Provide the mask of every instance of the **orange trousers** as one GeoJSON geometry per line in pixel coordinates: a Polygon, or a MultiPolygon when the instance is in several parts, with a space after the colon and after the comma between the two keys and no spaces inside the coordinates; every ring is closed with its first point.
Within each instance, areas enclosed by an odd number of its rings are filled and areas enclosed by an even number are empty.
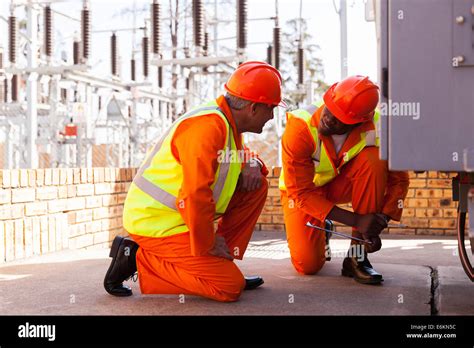
{"type": "MultiPolygon", "coordinates": [[[[381,212],[388,175],[387,162],[379,159],[378,148],[372,147],[367,147],[354,158],[342,167],[340,174],[329,183],[318,188],[327,199],[337,204],[342,204],[352,202],[353,211],[360,214],[381,212]]],[[[295,204],[289,200],[286,191],[281,191],[281,197],[288,244],[292,263],[297,272],[303,274],[315,274],[322,268],[325,262],[325,233],[306,226],[306,222],[310,221],[312,224],[324,227],[324,223],[316,219],[297,208],[295,204]]]]}
{"type": "MultiPolygon", "coordinates": [[[[237,301],[245,285],[245,279],[241,272],[234,262],[223,258],[212,256],[191,256],[189,233],[185,232],[172,236],[160,238],[153,238],[129,234],[140,247],[136,256],[140,289],[143,294],[182,294],[197,295],[224,302],[237,301]]],[[[224,237],[232,255],[237,259],[242,259],[250,239],[257,220],[265,203],[268,189],[268,183],[266,179],[262,179],[262,184],[259,189],[248,192],[235,192],[224,215],[220,219],[216,233],[224,237]]]]}

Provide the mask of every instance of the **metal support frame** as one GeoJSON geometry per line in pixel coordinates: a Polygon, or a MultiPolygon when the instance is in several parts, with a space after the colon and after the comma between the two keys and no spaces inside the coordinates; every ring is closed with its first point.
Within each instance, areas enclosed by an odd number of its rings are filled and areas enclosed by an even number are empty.
{"type": "MultiPolygon", "coordinates": [[[[38,151],[36,142],[37,136],[37,129],[38,125],[37,118],[37,82],[38,74],[34,72],[28,73],[27,82],[27,108],[26,141],[26,162],[21,166],[24,168],[38,168],[38,151]]],[[[28,67],[30,69],[36,68],[38,62],[37,53],[38,48],[37,31],[37,11],[34,5],[27,6],[27,30],[30,40],[27,53],[28,67]]]]}

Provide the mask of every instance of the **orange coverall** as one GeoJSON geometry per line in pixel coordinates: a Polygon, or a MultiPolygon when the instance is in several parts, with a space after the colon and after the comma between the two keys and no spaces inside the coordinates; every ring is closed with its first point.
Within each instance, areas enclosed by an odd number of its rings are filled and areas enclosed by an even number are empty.
{"type": "MultiPolygon", "coordinates": [[[[316,145],[306,123],[301,119],[294,117],[288,120],[282,139],[282,160],[285,182],[287,190],[281,192],[281,196],[288,243],[292,263],[298,272],[304,274],[316,274],[325,263],[325,233],[306,226],[306,222],[310,221],[314,224],[323,227],[326,217],[335,205],[351,202],[354,212],[359,214],[382,213],[397,221],[401,219],[402,209],[400,203],[405,199],[409,184],[408,172],[389,171],[386,161],[380,160],[377,147],[366,147],[355,157],[341,167],[340,172],[333,180],[319,188],[313,183],[314,173],[314,164],[311,158],[316,145]]],[[[318,134],[334,166],[338,168],[345,153],[360,140],[360,133],[374,128],[369,121],[358,126],[351,131],[338,154],[336,154],[332,137],[318,134]]],[[[317,127],[323,107],[320,107],[313,115],[311,120],[312,124],[317,127]]]]}
{"type": "MultiPolygon", "coordinates": [[[[225,146],[226,128],[224,122],[219,116],[210,114],[184,120],[175,131],[171,144],[173,155],[182,166],[184,180],[177,199],[185,203],[179,211],[190,231],[166,237],[156,238],[135,235],[129,230],[130,236],[140,245],[136,258],[141,292],[145,294],[185,294],[198,295],[221,301],[237,301],[245,285],[245,278],[233,261],[207,254],[214,244],[215,203],[212,196],[212,191],[208,189],[214,181],[218,165],[218,152],[225,146]]],[[[235,192],[224,214],[220,219],[216,233],[224,237],[231,253],[237,259],[242,259],[257,220],[265,202],[268,188],[267,180],[262,177],[262,184],[259,189],[248,192],[235,192]],[[239,250],[238,256],[233,252],[239,250]]],[[[238,150],[243,150],[241,134],[238,134],[230,109],[222,95],[216,100],[231,126],[238,150]]],[[[263,166],[261,173],[265,176],[269,173],[262,161],[263,166]]]]}

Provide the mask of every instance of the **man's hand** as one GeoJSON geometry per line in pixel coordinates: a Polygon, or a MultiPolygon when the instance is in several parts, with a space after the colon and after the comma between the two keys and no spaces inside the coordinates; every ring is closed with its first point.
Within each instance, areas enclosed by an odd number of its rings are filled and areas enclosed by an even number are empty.
{"type": "Polygon", "coordinates": [[[385,219],[385,220],[387,223],[388,225],[388,223],[391,219],[390,216],[387,215],[382,213],[377,213],[376,215],[380,216],[385,219]]]}
{"type": "Polygon", "coordinates": [[[379,236],[373,236],[369,237],[368,240],[366,240],[371,242],[371,244],[367,243],[364,245],[365,249],[368,253],[372,253],[377,251],[381,249],[382,245],[382,244],[381,240],[379,236]]]}
{"type": "Polygon", "coordinates": [[[252,191],[258,189],[262,184],[261,164],[255,159],[251,159],[250,161],[246,163],[240,174],[236,189],[239,191],[247,191],[245,192],[252,191]]]}
{"type": "Polygon", "coordinates": [[[230,260],[234,260],[227,245],[225,241],[224,237],[221,236],[216,234],[215,237],[215,241],[214,246],[209,252],[211,255],[223,258],[230,260]]]}
{"type": "Polygon", "coordinates": [[[370,237],[374,237],[379,236],[383,229],[387,227],[387,222],[384,217],[381,216],[381,214],[366,214],[362,215],[357,215],[355,227],[357,228],[358,232],[362,234],[365,240],[370,240],[370,237]]]}

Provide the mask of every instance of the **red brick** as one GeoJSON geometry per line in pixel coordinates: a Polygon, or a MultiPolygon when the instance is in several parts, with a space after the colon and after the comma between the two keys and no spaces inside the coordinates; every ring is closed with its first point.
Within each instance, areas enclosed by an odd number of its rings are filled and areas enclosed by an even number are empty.
{"type": "Polygon", "coordinates": [[[76,185],[68,185],[66,186],[67,188],[67,197],[69,198],[76,197],[77,189],[76,185]]]}
{"type": "Polygon", "coordinates": [[[444,234],[448,236],[453,236],[457,235],[457,230],[455,229],[445,229],[444,232],[445,232],[444,234]]]}
{"type": "Polygon", "coordinates": [[[58,168],[54,168],[52,171],[52,184],[55,185],[59,185],[60,183],[60,170],[58,168]]]}
{"type": "Polygon", "coordinates": [[[72,210],[76,210],[85,209],[85,198],[83,197],[79,197],[75,198],[68,198],[67,201],[67,209],[68,211],[72,210]]]}
{"type": "Polygon", "coordinates": [[[87,183],[93,183],[94,181],[93,168],[87,168],[87,183]]]}
{"type": "Polygon", "coordinates": [[[59,186],[58,189],[58,198],[62,199],[64,198],[68,198],[68,191],[67,186],[59,186]]]}
{"type": "Polygon", "coordinates": [[[48,201],[48,212],[51,213],[57,213],[62,212],[67,210],[67,199],[58,199],[60,200],[56,200],[48,201]]]}
{"type": "Polygon", "coordinates": [[[14,260],[15,256],[15,235],[13,221],[5,221],[4,224],[5,246],[5,261],[10,261],[14,260]]]}
{"type": "Polygon", "coordinates": [[[53,187],[49,186],[51,187],[41,187],[36,189],[36,199],[39,200],[47,200],[56,199],[58,195],[58,189],[57,187],[53,187]]]}
{"type": "Polygon", "coordinates": [[[12,203],[18,203],[31,202],[35,201],[35,189],[33,188],[21,188],[19,189],[13,189],[12,192],[12,203]]]}
{"type": "Polygon", "coordinates": [[[416,198],[441,198],[443,195],[443,191],[440,189],[417,189],[415,195],[416,198]]]}
{"type": "Polygon", "coordinates": [[[271,197],[280,197],[280,190],[277,188],[269,188],[268,191],[268,196],[271,197]]]}
{"type": "Polygon", "coordinates": [[[0,221],[0,264],[5,262],[5,235],[4,222],[2,221],[0,221]]]}
{"type": "Polygon", "coordinates": [[[444,230],[442,229],[437,229],[432,228],[428,229],[417,229],[416,232],[417,235],[444,235],[444,230]]]}
{"type": "Polygon", "coordinates": [[[418,218],[426,218],[427,216],[427,214],[426,209],[416,209],[415,217],[416,216],[418,218]]]}
{"type": "Polygon", "coordinates": [[[104,168],[104,178],[105,182],[109,182],[111,181],[111,177],[110,172],[111,174],[110,168],[104,168]]]}
{"type": "Polygon", "coordinates": [[[37,217],[33,217],[32,220],[32,233],[33,253],[35,255],[40,255],[41,253],[41,235],[40,222],[40,218],[37,217]]]}
{"type": "Polygon", "coordinates": [[[29,169],[28,172],[28,186],[32,187],[36,186],[36,170],[32,169],[29,169]]]}
{"type": "Polygon", "coordinates": [[[443,213],[443,211],[439,209],[427,209],[426,212],[427,216],[430,217],[442,217],[443,213]]]}
{"type": "Polygon", "coordinates": [[[80,168],[73,168],[73,183],[76,184],[80,184],[81,182],[81,172],[80,168]]]}
{"type": "Polygon", "coordinates": [[[11,216],[12,219],[16,219],[21,218],[24,216],[24,204],[14,204],[9,207],[11,216]]]}
{"type": "Polygon", "coordinates": [[[271,178],[270,180],[269,178],[269,187],[276,188],[278,188],[279,184],[279,179],[275,178],[271,178]]]}
{"type": "Polygon", "coordinates": [[[117,201],[117,195],[104,195],[102,198],[102,205],[105,206],[110,206],[118,204],[117,201]]]}
{"type": "Polygon", "coordinates": [[[113,206],[108,208],[109,217],[121,216],[123,213],[123,206],[113,206]]]}
{"type": "Polygon", "coordinates": [[[20,186],[23,187],[27,187],[28,185],[28,174],[27,169],[20,169],[20,186]]]}
{"type": "Polygon", "coordinates": [[[33,254],[33,227],[32,220],[33,219],[29,218],[24,220],[24,245],[25,257],[31,257],[33,254]]]}
{"type": "Polygon", "coordinates": [[[272,217],[272,223],[274,223],[279,224],[277,223],[283,224],[285,223],[284,218],[282,214],[281,215],[279,214],[273,214],[272,217]]]}
{"type": "Polygon", "coordinates": [[[10,184],[12,188],[20,187],[19,186],[19,174],[20,176],[19,170],[15,169],[11,169],[13,170],[10,170],[10,184]]]}
{"type": "Polygon", "coordinates": [[[94,168],[94,184],[96,184],[104,182],[104,168],[94,168]]]}
{"type": "Polygon", "coordinates": [[[74,172],[73,168],[67,168],[66,171],[67,178],[66,179],[66,184],[68,185],[72,185],[74,182],[74,172]]]}
{"type": "Polygon", "coordinates": [[[285,230],[285,226],[281,224],[261,224],[261,230],[264,231],[283,231],[285,230]]]}
{"type": "Polygon", "coordinates": [[[44,184],[45,174],[45,170],[43,169],[36,169],[36,186],[43,186],[44,184]]]}
{"type": "Polygon", "coordinates": [[[456,220],[454,219],[430,219],[429,222],[429,227],[432,228],[452,228],[456,227],[456,220]]]}
{"type": "Polygon", "coordinates": [[[56,226],[55,219],[53,216],[49,216],[48,219],[48,248],[49,252],[56,251],[56,226]]]}
{"type": "Polygon", "coordinates": [[[415,229],[403,228],[389,228],[389,234],[394,235],[415,235],[415,229]]]}
{"type": "Polygon", "coordinates": [[[75,212],[75,222],[78,223],[92,221],[93,216],[93,212],[92,209],[88,209],[86,210],[80,210],[75,212]]]}
{"type": "Polygon", "coordinates": [[[447,179],[429,179],[427,183],[427,187],[440,188],[451,188],[451,180],[447,179]]]}
{"type": "Polygon", "coordinates": [[[11,174],[9,170],[0,170],[0,184],[1,184],[3,188],[10,188],[11,186],[11,174]]]}
{"type": "Polygon", "coordinates": [[[104,232],[98,232],[93,234],[93,243],[96,244],[104,243],[109,241],[110,237],[108,230],[104,232]]]}
{"type": "Polygon", "coordinates": [[[77,196],[90,196],[94,195],[94,185],[92,184],[79,184],[78,186],[77,184],[76,190],[77,196]]]}
{"type": "Polygon", "coordinates": [[[12,198],[11,190],[9,189],[3,189],[1,190],[0,191],[0,204],[12,203],[11,202],[11,196],[12,198]]]}
{"type": "Polygon", "coordinates": [[[125,182],[126,180],[126,169],[124,168],[120,168],[119,171],[120,171],[119,174],[119,179],[121,182],[125,182]]]}
{"type": "Polygon", "coordinates": [[[407,207],[412,207],[417,208],[428,207],[428,200],[426,199],[413,199],[409,198],[405,200],[405,202],[404,206],[407,207]]]}
{"type": "Polygon", "coordinates": [[[426,179],[410,179],[410,187],[413,188],[422,188],[426,187],[426,179]]]}
{"type": "Polygon", "coordinates": [[[44,185],[48,185],[47,186],[52,184],[52,169],[50,168],[46,168],[44,174],[45,172],[44,181],[44,185]]]}
{"type": "Polygon", "coordinates": [[[91,233],[100,232],[102,227],[102,224],[100,220],[98,220],[96,221],[87,222],[86,225],[86,233],[91,233]]]}
{"type": "Polygon", "coordinates": [[[67,183],[67,169],[65,168],[60,168],[59,173],[59,184],[62,185],[66,185],[67,183]]]}
{"type": "Polygon", "coordinates": [[[456,218],[457,216],[457,209],[454,209],[446,208],[442,210],[443,214],[443,217],[448,218],[456,218]]]}
{"type": "Polygon", "coordinates": [[[22,219],[18,219],[13,222],[14,226],[15,250],[14,249],[15,255],[15,259],[19,259],[24,257],[24,224],[22,219]]]}
{"type": "Polygon", "coordinates": [[[121,193],[117,195],[117,204],[123,204],[125,201],[127,194],[125,193],[121,193]]]}
{"type": "Polygon", "coordinates": [[[121,171],[120,173],[120,168],[114,168],[115,174],[114,173],[117,182],[119,182],[123,181],[122,178],[121,171]]]}
{"type": "Polygon", "coordinates": [[[257,221],[257,223],[272,223],[272,215],[268,214],[263,214],[261,215],[260,215],[257,221]]]}
{"type": "Polygon", "coordinates": [[[25,216],[33,216],[46,214],[48,211],[48,207],[47,202],[35,202],[33,203],[29,203],[25,204],[25,216]]]}
{"type": "Polygon", "coordinates": [[[86,197],[86,208],[94,208],[101,207],[102,205],[102,201],[101,196],[89,196],[91,197],[86,197]]]}
{"type": "Polygon", "coordinates": [[[80,171],[80,181],[82,184],[86,184],[87,182],[87,168],[81,168],[80,171]]]}
{"type": "Polygon", "coordinates": [[[93,209],[93,218],[94,220],[98,220],[109,217],[109,212],[108,208],[104,207],[100,207],[102,208],[97,208],[93,209]]]}
{"type": "Polygon", "coordinates": [[[411,217],[415,216],[415,209],[413,208],[405,208],[404,207],[402,216],[405,217],[411,217]]]}
{"type": "Polygon", "coordinates": [[[414,217],[406,218],[404,217],[401,222],[403,224],[407,225],[407,228],[425,228],[429,227],[429,220],[427,219],[421,219],[414,217]]]}
{"type": "Polygon", "coordinates": [[[132,172],[132,169],[130,168],[126,168],[126,178],[127,180],[125,181],[130,182],[133,180],[132,172]]]}

